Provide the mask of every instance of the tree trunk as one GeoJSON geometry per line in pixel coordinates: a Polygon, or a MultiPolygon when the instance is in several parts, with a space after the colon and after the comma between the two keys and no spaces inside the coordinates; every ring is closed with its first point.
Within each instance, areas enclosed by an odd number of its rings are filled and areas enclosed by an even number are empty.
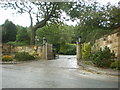
{"type": "Polygon", "coordinates": [[[31,41],[30,39],[31,42],[30,43],[31,45],[35,45],[35,32],[36,32],[32,27],[31,29],[31,41]]]}
{"type": "MultiPolygon", "coordinates": [[[[29,44],[34,45],[35,45],[35,37],[36,33],[35,33],[38,28],[41,28],[46,25],[46,22],[50,19],[50,15],[45,18],[45,19],[38,23],[34,26],[32,26],[32,21],[31,22],[31,43],[29,44]]],[[[30,19],[32,20],[32,18],[30,19]]]]}

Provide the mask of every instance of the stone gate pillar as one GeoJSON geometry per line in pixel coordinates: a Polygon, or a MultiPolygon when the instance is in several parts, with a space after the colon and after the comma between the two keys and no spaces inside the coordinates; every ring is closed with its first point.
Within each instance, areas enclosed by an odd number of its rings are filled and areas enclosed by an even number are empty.
{"type": "Polygon", "coordinates": [[[46,39],[47,38],[43,37],[43,42],[42,55],[42,59],[46,60],[50,60],[53,59],[53,55],[52,44],[48,44],[46,39]]]}
{"type": "Polygon", "coordinates": [[[47,46],[47,42],[44,46],[43,44],[42,51],[42,59],[47,60],[47,54],[46,51],[47,53],[47,49],[46,46],[47,48],[46,44],[47,46]]]}
{"type": "Polygon", "coordinates": [[[79,63],[81,61],[82,57],[82,46],[80,42],[77,42],[77,46],[76,44],[77,48],[76,46],[77,50],[76,48],[77,52],[77,63],[79,63]]]}
{"type": "Polygon", "coordinates": [[[117,59],[120,60],[120,47],[119,49],[120,45],[120,31],[118,34],[118,52],[117,59]]]}
{"type": "Polygon", "coordinates": [[[46,39],[47,38],[43,37],[43,41],[42,54],[42,59],[47,60],[47,52],[46,54],[47,50],[47,44],[46,39]]]}
{"type": "Polygon", "coordinates": [[[45,43],[47,44],[43,45],[42,52],[42,59],[46,60],[50,60],[54,58],[53,55],[52,44],[45,43]]]}

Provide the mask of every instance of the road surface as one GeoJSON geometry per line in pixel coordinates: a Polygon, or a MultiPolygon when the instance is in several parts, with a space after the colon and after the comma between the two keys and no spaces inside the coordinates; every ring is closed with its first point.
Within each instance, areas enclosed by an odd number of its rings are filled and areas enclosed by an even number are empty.
{"type": "Polygon", "coordinates": [[[61,55],[59,59],[53,60],[42,60],[26,62],[18,64],[4,65],[2,65],[2,87],[5,88],[118,88],[118,77],[114,76],[110,76],[98,74],[90,73],[92,72],[87,72],[78,67],[76,63],[76,57],[74,56],[67,56],[61,55]]]}

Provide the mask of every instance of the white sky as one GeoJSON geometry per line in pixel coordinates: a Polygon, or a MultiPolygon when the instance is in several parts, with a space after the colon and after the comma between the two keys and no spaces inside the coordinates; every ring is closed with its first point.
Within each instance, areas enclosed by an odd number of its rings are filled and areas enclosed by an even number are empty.
{"type": "MultiPolygon", "coordinates": [[[[5,10],[1,8],[0,9],[0,25],[4,23],[6,19],[10,20],[11,21],[15,24],[17,25],[17,24],[26,27],[24,26],[28,26],[29,28],[30,24],[30,22],[29,15],[27,13],[21,14],[23,15],[17,14],[12,14],[16,11],[9,9],[5,10]]],[[[99,2],[100,3],[105,5],[106,4],[109,2],[113,5],[117,5],[117,4],[120,0],[97,0],[99,2]]],[[[77,23],[77,21],[73,22],[72,21],[68,21],[66,22],[65,20],[65,23],[69,25],[76,25],[77,23]]],[[[96,0],[91,0],[94,1],[96,1],[96,0]]],[[[90,1],[92,1],[90,0],[88,0],[90,1]]],[[[65,15],[64,13],[63,15],[65,15]]],[[[68,16],[67,18],[69,18],[68,16]]]]}

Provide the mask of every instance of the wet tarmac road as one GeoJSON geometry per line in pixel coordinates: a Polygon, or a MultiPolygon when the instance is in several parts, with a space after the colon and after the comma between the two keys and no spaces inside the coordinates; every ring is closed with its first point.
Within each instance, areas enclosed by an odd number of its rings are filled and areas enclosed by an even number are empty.
{"type": "Polygon", "coordinates": [[[81,69],[79,69],[76,63],[76,59],[75,56],[60,56],[60,58],[56,60],[47,60],[49,61],[43,60],[33,61],[19,64],[9,65],[2,65],[2,87],[5,88],[118,88],[118,78],[113,76],[108,76],[104,75],[94,74],[90,72],[87,72],[81,69]]]}

